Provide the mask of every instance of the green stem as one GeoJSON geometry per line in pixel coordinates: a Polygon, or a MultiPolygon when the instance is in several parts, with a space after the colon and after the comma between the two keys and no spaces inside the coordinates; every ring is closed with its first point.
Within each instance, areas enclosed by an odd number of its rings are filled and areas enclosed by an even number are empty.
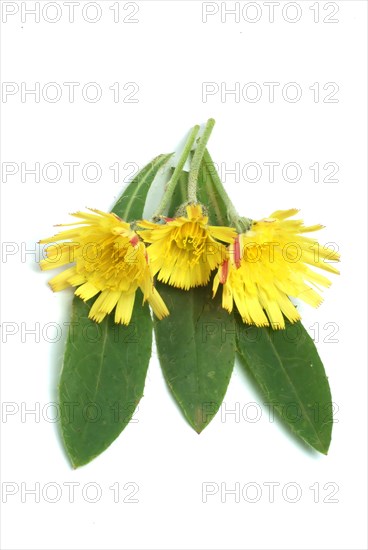
{"type": "Polygon", "coordinates": [[[200,127],[201,126],[197,125],[193,127],[187,140],[182,153],[177,164],[173,173],[168,183],[163,197],[153,217],[154,220],[159,218],[160,216],[165,210],[172,198],[175,188],[183,169],[185,163],[189,155],[192,148],[200,127]]]}
{"type": "Polygon", "coordinates": [[[209,139],[216,121],[213,119],[209,119],[206,124],[203,134],[200,138],[192,160],[188,180],[188,201],[191,203],[197,203],[197,183],[199,172],[200,167],[207,143],[209,139]]]}
{"type": "Polygon", "coordinates": [[[226,206],[227,210],[227,215],[230,222],[233,223],[238,232],[243,232],[250,228],[251,220],[247,218],[241,217],[238,213],[224,187],[215,167],[211,157],[207,149],[203,153],[203,160],[206,165],[209,172],[211,176],[214,187],[217,193],[223,201],[226,206]]]}

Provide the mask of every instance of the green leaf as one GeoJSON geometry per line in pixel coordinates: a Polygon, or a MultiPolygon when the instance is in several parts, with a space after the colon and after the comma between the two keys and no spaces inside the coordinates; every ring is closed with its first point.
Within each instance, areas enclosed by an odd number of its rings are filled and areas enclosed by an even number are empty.
{"type": "MultiPolygon", "coordinates": [[[[185,291],[157,282],[157,288],[170,310],[170,316],[160,321],[155,319],[154,323],[156,339],[160,362],[165,378],[173,395],[191,426],[199,433],[206,427],[218,410],[223,400],[232,373],[235,356],[235,324],[233,316],[228,314],[221,306],[219,295],[212,300],[211,284],[185,291]]],[[[198,201],[208,208],[209,223],[219,225],[224,218],[224,208],[213,188],[211,169],[202,160],[198,178],[198,201]]],[[[188,200],[187,190],[188,184],[188,172],[183,171],[174,192],[168,212],[169,217],[174,216],[178,207],[188,200]]]]}
{"type": "Polygon", "coordinates": [[[229,222],[227,212],[227,208],[225,203],[221,196],[217,193],[215,182],[216,178],[220,182],[219,185],[222,186],[220,179],[215,166],[206,148],[203,158],[198,179],[199,196],[204,192],[207,194],[203,197],[202,202],[207,205],[208,209],[210,223],[214,225],[221,225],[228,226],[229,222]]]}
{"type": "Polygon", "coordinates": [[[127,221],[133,221],[141,218],[142,216],[148,192],[159,170],[165,165],[172,155],[173,154],[167,154],[165,155],[159,155],[143,168],[126,188],[119,199],[117,201],[112,210],[117,215],[127,221]]]}
{"type": "Polygon", "coordinates": [[[98,324],[87,318],[91,304],[76,298],[73,304],[71,326],[68,337],[59,389],[62,434],[67,451],[74,468],[88,463],[106,449],[116,438],[129,422],[143,393],[145,379],[151,354],[152,326],[148,305],[141,306],[142,296],[137,296],[130,326],[116,325],[111,315],[107,316],[102,323],[98,324]]]}
{"type": "Polygon", "coordinates": [[[173,395],[191,426],[199,433],[206,427],[218,410],[222,402],[232,373],[235,356],[235,324],[233,316],[222,309],[219,297],[212,300],[211,285],[195,288],[185,291],[166,285],[157,283],[157,288],[170,310],[170,316],[160,321],[154,320],[156,340],[160,362],[165,378],[173,395]]]}
{"type": "Polygon", "coordinates": [[[283,420],[295,434],[315,449],[322,453],[327,454],[331,439],[332,423],[332,410],[331,395],[328,381],[324,368],[313,341],[303,326],[300,322],[293,324],[287,323],[285,330],[276,330],[266,327],[257,327],[243,324],[240,317],[236,315],[238,331],[237,348],[247,367],[261,388],[269,405],[273,406],[283,420]]]}
{"type": "MultiPolygon", "coordinates": [[[[59,387],[62,435],[68,455],[75,468],[89,462],[107,448],[116,438],[129,422],[143,393],[145,379],[151,353],[152,335],[152,322],[148,305],[142,306],[143,296],[138,289],[136,296],[131,322],[128,327],[115,324],[112,317],[108,316],[100,325],[87,318],[93,299],[86,303],[76,296],[72,304],[72,318],[67,341],[59,387]]],[[[161,155],[140,171],[120,197],[112,211],[127,221],[141,218],[149,189],[158,171],[172,155],[161,155]]]]}

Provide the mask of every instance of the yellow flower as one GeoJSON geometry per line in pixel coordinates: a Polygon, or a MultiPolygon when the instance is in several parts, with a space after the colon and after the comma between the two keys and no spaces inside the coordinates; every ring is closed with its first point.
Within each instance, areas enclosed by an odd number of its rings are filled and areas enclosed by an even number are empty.
{"type": "Polygon", "coordinates": [[[159,225],[146,221],[142,221],[137,224],[146,229],[137,232],[146,243],[151,243],[147,250],[154,276],[158,272],[158,279],[173,286],[187,290],[192,287],[204,285],[209,281],[211,271],[218,267],[227,256],[226,247],[215,239],[231,244],[236,234],[235,230],[227,227],[208,226],[208,217],[203,215],[201,205],[193,204],[186,207],[187,217],[169,218],[164,218],[166,223],[159,225]]]}
{"type": "Polygon", "coordinates": [[[74,262],[76,263],[48,281],[53,291],[59,291],[69,286],[78,287],[74,293],[85,301],[101,293],[93,304],[88,316],[99,323],[115,308],[115,322],[125,324],[130,322],[137,288],[141,289],[145,300],[149,302],[156,316],[161,319],[169,313],[161,297],[154,287],[145,245],[127,223],[114,214],[92,209],[93,214],[78,212],[72,215],[83,221],[63,225],[73,225],[77,227],[62,231],[56,236],[41,240],[40,243],[55,243],[46,248],[46,258],[40,262],[41,268],[47,270],[59,267],[74,262]],[[55,241],[69,241],[57,243],[55,241]]]}
{"type": "Polygon", "coordinates": [[[290,295],[316,307],[322,302],[322,298],[309,284],[320,290],[318,285],[328,287],[331,283],[326,277],[309,268],[310,265],[332,273],[340,273],[337,269],[324,260],[339,260],[339,254],[331,249],[321,247],[315,239],[307,238],[303,234],[323,229],[321,225],[305,227],[302,220],[286,220],[299,211],[292,209],[283,211],[275,211],[270,217],[254,222],[248,231],[238,236],[229,250],[229,259],[221,265],[214,279],[213,291],[215,296],[219,283],[223,283],[222,306],[231,313],[234,302],[244,322],[261,326],[271,326],[275,328],[285,328],[284,316],[292,323],[300,319],[300,315],[290,300],[290,295]]]}

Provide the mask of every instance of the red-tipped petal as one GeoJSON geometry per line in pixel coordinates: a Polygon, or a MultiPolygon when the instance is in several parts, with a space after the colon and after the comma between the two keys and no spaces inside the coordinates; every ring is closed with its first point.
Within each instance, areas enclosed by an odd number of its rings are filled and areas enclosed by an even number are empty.
{"type": "Polygon", "coordinates": [[[221,266],[219,270],[219,279],[222,284],[225,284],[228,276],[229,268],[229,260],[225,260],[221,266]]]}
{"type": "Polygon", "coordinates": [[[130,240],[131,245],[134,247],[139,244],[139,239],[138,235],[134,235],[130,240]]]}
{"type": "Polygon", "coordinates": [[[238,234],[234,241],[234,261],[237,268],[239,268],[241,263],[241,250],[239,238],[239,236],[238,234]]]}

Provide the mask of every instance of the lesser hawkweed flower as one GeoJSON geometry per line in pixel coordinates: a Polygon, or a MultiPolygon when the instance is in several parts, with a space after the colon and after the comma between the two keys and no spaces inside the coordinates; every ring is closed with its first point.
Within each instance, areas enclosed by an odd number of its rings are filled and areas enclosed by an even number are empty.
{"type": "Polygon", "coordinates": [[[59,291],[69,286],[78,287],[74,293],[85,301],[99,294],[89,311],[89,317],[97,322],[101,322],[115,307],[115,323],[129,324],[134,304],[136,291],[139,287],[143,294],[143,300],[148,301],[157,317],[161,319],[169,313],[160,295],[154,287],[145,245],[127,223],[113,213],[107,213],[92,208],[90,213],[78,212],[72,215],[83,221],[63,225],[75,225],[76,227],[62,231],[56,236],[41,240],[40,243],[55,243],[46,248],[46,258],[39,263],[44,271],[74,263],[76,263],[48,281],[53,291],[59,291]]]}
{"type": "Polygon", "coordinates": [[[281,329],[285,328],[284,316],[292,323],[300,319],[300,315],[288,296],[297,298],[315,307],[323,301],[321,297],[311,285],[319,290],[319,286],[328,287],[332,283],[324,276],[308,267],[313,266],[332,273],[340,273],[335,267],[326,262],[326,260],[339,260],[339,254],[331,249],[321,247],[315,239],[305,237],[303,233],[308,233],[323,229],[322,225],[304,226],[303,220],[287,220],[299,211],[291,209],[272,213],[268,218],[253,222],[249,230],[237,236],[234,242],[229,248],[229,258],[220,267],[214,279],[213,290],[215,295],[220,282],[223,286],[222,305],[227,311],[232,312],[234,302],[244,322],[260,326],[270,326],[281,329]]]}
{"type": "Polygon", "coordinates": [[[172,286],[187,290],[193,287],[205,285],[209,281],[211,272],[221,264],[227,256],[226,248],[220,241],[227,243],[232,243],[236,234],[234,229],[228,227],[208,225],[208,217],[204,215],[200,204],[191,204],[186,206],[186,215],[174,218],[162,218],[166,222],[161,225],[144,220],[137,223],[143,230],[137,232],[146,243],[150,243],[148,254],[153,275],[157,274],[159,280],[172,286]]]}

